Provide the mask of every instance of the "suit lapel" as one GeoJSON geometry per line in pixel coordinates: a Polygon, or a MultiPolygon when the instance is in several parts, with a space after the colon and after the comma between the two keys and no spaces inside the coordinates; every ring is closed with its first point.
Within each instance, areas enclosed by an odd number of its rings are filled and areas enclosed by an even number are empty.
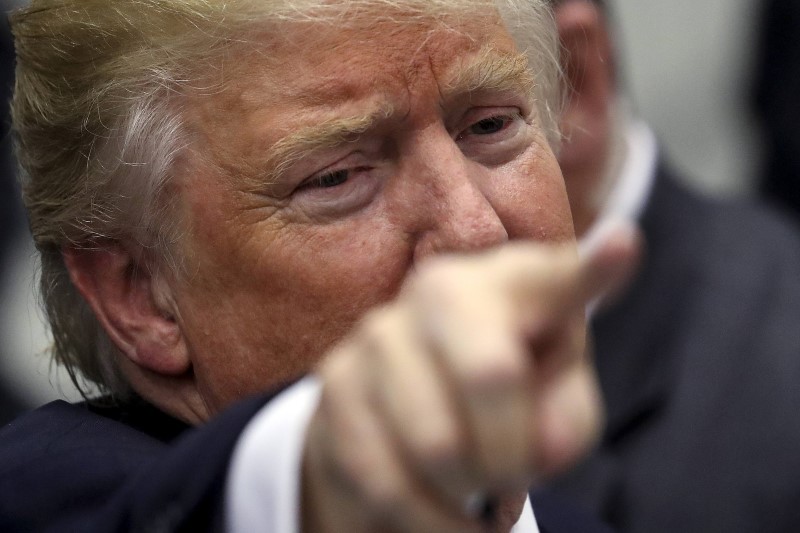
{"type": "Polygon", "coordinates": [[[681,311],[692,297],[697,280],[692,254],[687,254],[687,248],[691,248],[692,235],[696,234],[702,223],[696,219],[700,211],[693,204],[697,201],[679,186],[660,164],[650,199],[641,222],[646,244],[645,255],[639,273],[627,292],[608,308],[600,311],[591,324],[597,368],[607,408],[607,428],[603,446],[611,447],[657,415],[668,401],[680,362],[669,355],[677,351],[673,344],[681,340],[680,332],[688,319],[681,311]]]}

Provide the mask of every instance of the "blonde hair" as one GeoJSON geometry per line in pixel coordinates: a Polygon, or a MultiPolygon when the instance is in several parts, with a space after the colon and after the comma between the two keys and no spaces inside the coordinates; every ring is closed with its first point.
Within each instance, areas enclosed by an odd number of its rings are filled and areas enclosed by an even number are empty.
{"type": "Polygon", "coordinates": [[[334,22],[339,25],[365,15],[428,17],[444,14],[481,13],[488,9],[498,9],[517,44],[527,55],[536,83],[534,89],[539,115],[552,142],[557,142],[557,120],[561,103],[557,37],[546,0],[351,0],[346,2],[312,0],[33,0],[30,6],[11,15],[17,53],[16,89],[12,105],[19,160],[24,171],[23,188],[34,240],[41,255],[41,292],[54,337],[54,359],[66,367],[76,384],[83,390],[81,376],[106,391],[123,397],[129,391],[116,366],[112,344],[71,281],[62,257],[63,246],[95,247],[109,241],[124,241],[153,251],[163,265],[177,270],[181,258],[173,258],[172,244],[179,241],[181,222],[169,194],[163,194],[179,156],[191,142],[182,120],[182,97],[188,89],[197,89],[205,72],[258,23],[260,32],[287,22],[334,22]]]}

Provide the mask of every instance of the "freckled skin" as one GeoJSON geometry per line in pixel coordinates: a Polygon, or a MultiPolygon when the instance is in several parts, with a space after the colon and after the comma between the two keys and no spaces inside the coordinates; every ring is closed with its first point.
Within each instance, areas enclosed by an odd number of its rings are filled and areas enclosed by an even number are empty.
{"type": "MultiPolygon", "coordinates": [[[[172,282],[179,325],[189,348],[197,386],[210,415],[238,399],[309,371],[334,342],[342,338],[365,311],[394,297],[416,263],[435,253],[474,251],[501,244],[509,239],[566,240],[574,237],[561,173],[539,127],[525,124],[511,141],[520,145],[508,160],[487,166],[464,153],[444,124],[464,109],[442,111],[439,88],[452,78],[460,60],[490,42],[500,51],[514,48],[511,39],[499,25],[482,21],[472,27],[456,25],[460,32],[435,30],[430,26],[415,25],[341,33],[318,30],[313,46],[295,47],[290,34],[285,42],[271,43],[270,56],[292,53],[287,64],[250,61],[224,93],[197,97],[189,103],[190,121],[198,138],[177,181],[189,229],[183,246],[190,266],[188,279],[172,282]],[[284,199],[272,198],[235,173],[257,168],[268,147],[298,127],[361,108],[377,94],[390,100],[398,111],[378,136],[390,149],[381,154],[379,186],[366,204],[343,215],[321,216],[318,200],[362,189],[312,189],[284,199]],[[324,102],[327,89],[335,103],[309,106],[309,98],[324,102]]],[[[300,164],[310,174],[317,171],[313,156],[300,164]]]]}

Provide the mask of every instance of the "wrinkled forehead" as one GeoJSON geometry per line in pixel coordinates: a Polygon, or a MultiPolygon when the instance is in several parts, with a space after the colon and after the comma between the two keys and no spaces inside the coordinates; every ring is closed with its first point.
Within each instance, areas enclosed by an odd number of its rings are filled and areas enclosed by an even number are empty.
{"type": "Polygon", "coordinates": [[[411,91],[426,76],[435,75],[444,92],[450,85],[470,83],[462,78],[469,76],[492,76],[487,71],[512,59],[523,59],[496,11],[480,10],[433,17],[398,13],[391,17],[361,17],[342,25],[329,22],[288,22],[281,24],[280,31],[270,28],[252,34],[242,47],[231,49],[218,73],[225,77],[221,84],[210,80],[200,86],[225,88],[221,91],[212,90],[205,107],[228,106],[223,101],[235,95],[236,105],[262,107],[266,99],[275,98],[277,102],[290,102],[316,106],[363,99],[391,88],[411,91]]]}
{"type": "Polygon", "coordinates": [[[309,37],[307,29],[297,27],[285,33],[273,46],[274,60],[273,65],[266,65],[265,73],[271,66],[281,73],[289,71],[291,75],[273,79],[273,88],[282,92],[285,97],[296,97],[313,104],[315,99],[352,98],[347,89],[341,94],[346,79],[366,78],[372,82],[363,84],[365,90],[379,90],[380,86],[388,82],[387,75],[412,89],[426,73],[433,73],[445,84],[476,60],[476,55],[501,57],[515,53],[514,43],[506,31],[499,16],[477,20],[416,20],[384,21],[360,27],[333,28],[327,25],[317,26],[309,37]]]}
{"type": "Polygon", "coordinates": [[[279,139],[295,130],[299,124],[307,124],[311,117],[321,125],[342,117],[359,123],[350,125],[349,129],[366,129],[384,116],[406,114],[422,101],[433,106],[444,106],[483,90],[504,90],[529,94],[533,81],[525,56],[519,52],[498,14],[492,10],[437,17],[399,17],[358,20],[339,26],[328,23],[286,23],[280,35],[265,31],[255,35],[252,45],[229,57],[230,69],[226,69],[227,80],[224,91],[194,99],[195,130],[204,134],[217,160],[232,160],[224,155],[229,140],[224,137],[226,131],[234,135],[239,147],[247,137],[253,137],[250,153],[263,152],[279,139]],[[415,98],[421,91],[434,98],[415,98]]]}

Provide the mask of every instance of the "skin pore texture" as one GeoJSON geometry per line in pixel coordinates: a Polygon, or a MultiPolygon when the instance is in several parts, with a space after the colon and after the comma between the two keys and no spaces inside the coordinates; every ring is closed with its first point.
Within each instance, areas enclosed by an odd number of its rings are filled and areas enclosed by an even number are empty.
{"type": "Polygon", "coordinates": [[[511,239],[562,241],[573,238],[569,210],[560,171],[534,112],[524,72],[511,68],[486,79],[492,63],[519,63],[512,40],[497,20],[448,29],[426,23],[386,24],[385,32],[369,26],[343,35],[334,28],[314,28],[315,41],[298,46],[308,27],[270,44],[269,56],[291,58],[283,64],[253,54],[221,94],[197,96],[188,108],[197,139],[177,181],[189,227],[184,249],[192,268],[185,280],[171,280],[170,299],[186,348],[197,390],[208,417],[237,399],[308,371],[334,342],[342,338],[366,310],[395,296],[407,275],[426,257],[443,252],[468,252],[499,245],[511,239]],[[306,132],[305,156],[282,165],[283,171],[274,177],[273,149],[300,131],[306,132]],[[336,134],[313,135],[314,130],[332,130],[343,130],[336,143],[336,134]]]}

